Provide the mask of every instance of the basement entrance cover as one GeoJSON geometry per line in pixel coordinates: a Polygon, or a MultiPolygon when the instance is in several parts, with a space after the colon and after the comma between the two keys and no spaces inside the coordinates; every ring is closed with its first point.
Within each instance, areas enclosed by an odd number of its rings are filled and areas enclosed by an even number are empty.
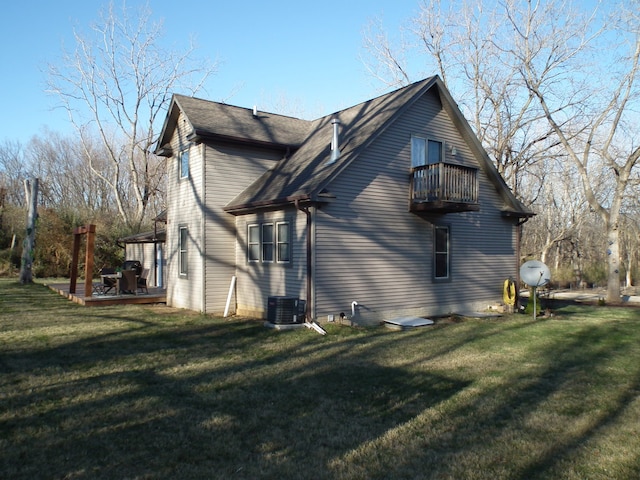
{"type": "Polygon", "coordinates": [[[426,326],[434,324],[434,320],[418,317],[401,317],[385,321],[385,325],[389,328],[396,329],[405,329],[426,326]]]}

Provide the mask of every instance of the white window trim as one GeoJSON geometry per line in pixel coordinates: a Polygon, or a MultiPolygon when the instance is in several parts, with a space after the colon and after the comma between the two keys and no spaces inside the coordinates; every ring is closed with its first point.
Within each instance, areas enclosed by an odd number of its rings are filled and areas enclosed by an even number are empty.
{"type": "Polygon", "coordinates": [[[292,263],[292,222],[288,220],[280,220],[278,221],[272,221],[248,223],[246,231],[247,232],[246,243],[247,247],[246,254],[246,262],[254,264],[258,263],[267,264],[281,264],[286,265],[292,263]],[[279,246],[286,243],[288,246],[289,260],[280,260],[279,246]],[[280,241],[279,228],[282,225],[287,225],[288,241],[280,241]],[[264,255],[264,249],[265,245],[271,245],[272,253],[272,260],[265,260],[264,255]],[[272,227],[272,237],[265,243],[264,230],[265,225],[272,227]],[[257,228],[259,233],[259,238],[258,242],[251,242],[251,236],[250,232],[252,228],[257,228]],[[251,259],[251,247],[257,245],[259,253],[257,259],[251,259]]]}
{"type": "Polygon", "coordinates": [[[433,280],[439,282],[445,282],[451,280],[451,227],[448,225],[435,225],[433,235],[433,280]],[[446,228],[447,236],[447,240],[446,251],[440,251],[436,250],[437,246],[437,230],[446,228]],[[437,276],[437,259],[439,254],[446,254],[446,276],[437,276]]]}
{"type": "Polygon", "coordinates": [[[247,224],[247,250],[246,257],[248,263],[260,263],[261,261],[262,250],[261,233],[261,225],[258,223],[247,224]],[[258,228],[258,242],[251,242],[251,236],[250,232],[253,227],[258,228]],[[251,245],[258,245],[258,258],[254,259],[251,258],[251,245]]]}
{"type": "Polygon", "coordinates": [[[275,229],[275,237],[276,235],[275,243],[275,249],[276,263],[287,264],[291,263],[291,258],[292,254],[291,247],[292,249],[291,240],[291,222],[287,221],[280,221],[276,222],[275,229]],[[288,240],[285,242],[281,242],[279,232],[279,226],[286,225],[288,233],[288,240]],[[279,248],[281,244],[287,244],[289,256],[288,260],[281,260],[280,257],[280,248],[279,248]]]}
{"type": "Polygon", "coordinates": [[[178,155],[178,162],[179,178],[180,180],[189,178],[190,166],[190,147],[186,147],[181,149],[178,155]],[[183,155],[187,154],[187,159],[186,172],[183,171],[183,155]]]}
{"type": "Polygon", "coordinates": [[[188,250],[187,246],[188,238],[188,227],[183,225],[178,227],[179,229],[178,259],[179,270],[178,272],[180,277],[186,277],[188,274],[188,250]],[[185,238],[183,243],[183,232],[185,232],[185,238]]]}
{"type": "Polygon", "coordinates": [[[412,167],[427,165],[429,165],[429,142],[438,142],[441,146],[441,150],[440,157],[438,161],[430,164],[441,163],[445,161],[446,144],[443,140],[432,137],[417,135],[411,135],[411,163],[412,167]],[[419,164],[415,164],[414,159],[414,140],[419,140],[423,142],[423,156],[424,154],[423,162],[419,164]]]}
{"type": "Polygon", "coordinates": [[[276,241],[275,224],[272,222],[265,222],[260,224],[260,230],[261,236],[260,240],[261,246],[261,263],[274,263],[275,259],[275,250],[276,241]],[[271,245],[271,260],[265,260],[264,250],[267,245],[271,245]],[[265,231],[265,227],[271,227],[271,238],[266,238],[265,231]]]}

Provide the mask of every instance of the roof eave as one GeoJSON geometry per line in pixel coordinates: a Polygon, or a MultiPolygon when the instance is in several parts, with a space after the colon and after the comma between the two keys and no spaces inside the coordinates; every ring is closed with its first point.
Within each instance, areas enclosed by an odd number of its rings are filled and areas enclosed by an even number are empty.
{"type": "Polygon", "coordinates": [[[258,211],[273,210],[279,210],[288,207],[297,205],[302,206],[318,205],[329,203],[335,198],[333,195],[327,194],[316,195],[302,194],[277,199],[253,202],[241,204],[228,205],[222,208],[226,212],[233,215],[242,215],[258,211]]]}
{"type": "Polygon", "coordinates": [[[211,132],[199,129],[195,129],[192,133],[187,136],[187,139],[196,143],[219,142],[221,141],[241,145],[248,145],[273,148],[281,150],[296,149],[300,147],[300,144],[292,143],[289,144],[280,142],[274,142],[258,140],[244,137],[238,137],[213,133],[211,132]]]}

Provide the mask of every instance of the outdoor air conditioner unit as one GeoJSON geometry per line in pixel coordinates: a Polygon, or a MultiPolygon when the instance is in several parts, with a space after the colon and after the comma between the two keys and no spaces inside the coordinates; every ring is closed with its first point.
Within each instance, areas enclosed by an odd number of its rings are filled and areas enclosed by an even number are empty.
{"type": "Polygon", "coordinates": [[[267,318],[268,322],[275,324],[290,324],[303,323],[304,319],[304,310],[305,302],[298,299],[298,297],[282,296],[273,296],[268,298],[267,318]]]}

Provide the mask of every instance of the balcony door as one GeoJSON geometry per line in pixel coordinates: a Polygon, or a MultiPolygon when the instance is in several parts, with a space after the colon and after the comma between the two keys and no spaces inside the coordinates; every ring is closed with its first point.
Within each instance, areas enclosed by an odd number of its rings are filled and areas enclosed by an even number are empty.
{"type": "Polygon", "coordinates": [[[443,142],[438,141],[416,136],[412,136],[412,168],[428,165],[433,165],[443,161],[443,154],[444,150],[443,146],[443,142]]]}

